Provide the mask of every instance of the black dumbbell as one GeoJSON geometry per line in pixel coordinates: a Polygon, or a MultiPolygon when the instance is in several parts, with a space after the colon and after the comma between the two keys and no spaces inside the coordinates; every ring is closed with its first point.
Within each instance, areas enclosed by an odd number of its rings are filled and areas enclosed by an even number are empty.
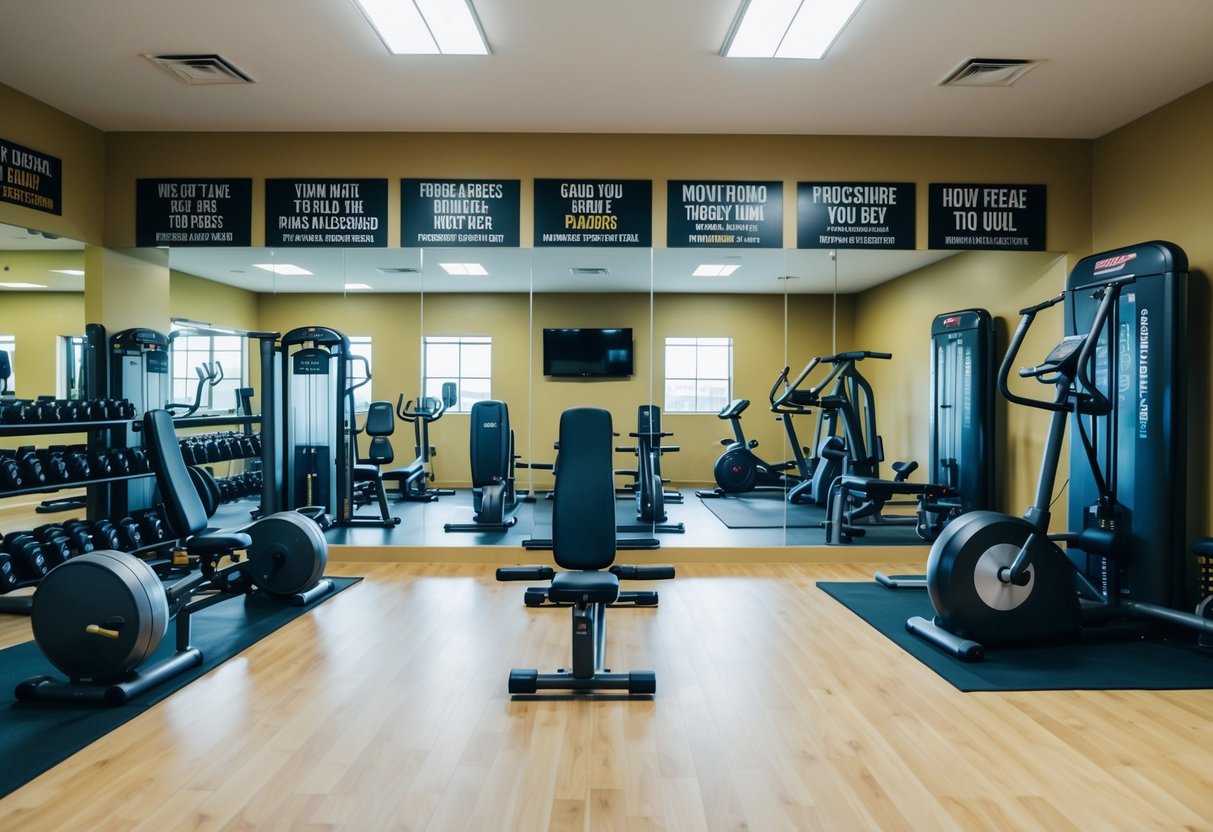
{"type": "Polygon", "coordinates": [[[109,519],[100,519],[92,523],[91,528],[94,545],[99,549],[117,550],[121,548],[121,542],[118,530],[109,519]]]}
{"type": "Polygon", "coordinates": [[[125,449],[121,448],[112,448],[105,451],[105,456],[109,460],[111,473],[115,476],[125,476],[131,474],[129,460],[125,449]]]}
{"type": "Polygon", "coordinates": [[[14,456],[3,454],[0,458],[0,490],[15,490],[23,488],[24,482],[21,472],[21,468],[14,456]]]}
{"type": "Polygon", "coordinates": [[[146,473],[151,470],[150,464],[145,451],[139,448],[129,448],[128,453],[131,473],[146,473]]]}
{"type": "Polygon", "coordinates": [[[74,481],[86,481],[92,478],[92,471],[87,452],[78,446],[64,450],[64,459],[67,469],[69,480],[74,481]]]}
{"type": "Polygon", "coordinates": [[[48,568],[53,568],[74,556],[75,552],[69,538],[61,532],[57,535],[51,535],[37,538],[42,550],[43,556],[48,568]]]}
{"type": "Polygon", "coordinates": [[[127,516],[120,519],[113,524],[118,532],[120,547],[123,551],[132,552],[142,547],[143,543],[142,535],[138,522],[131,517],[127,516]]]}
{"type": "Polygon", "coordinates": [[[148,544],[158,543],[167,539],[169,535],[167,527],[157,509],[148,509],[138,514],[138,522],[144,542],[148,544]]]}
{"type": "Polygon", "coordinates": [[[13,532],[4,537],[2,547],[12,558],[12,563],[18,580],[25,581],[38,581],[50,570],[44,558],[41,546],[37,540],[27,532],[13,532]]]}
{"type": "Polygon", "coordinates": [[[71,520],[63,523],[63,528],[77,551],[81,554],[91,552],[96,548],[90,527],[86,522],[79,520],[71,520]]]}
{"type": "Polygon", "coordinates": [[[104,449],[99,449],[88,452],[88,462],[94,478],[111,476],[113,472],[112,465],[108,456],[104,449]]]}
{"type": "Polygon", "coordinates": [[[79,406],[82,421],[100,421],[105,419],[105,411],[104,406],[99,399],[89,399],[81,402],[79,406]]]}
{"type": "Polygon", "coordinates": [[[61,448],[37,449],[36,454],[41,463],[48,483],[53,484],[65,483],[69,478],[66,464],[61,448]]]}
{"type": "Polygon", "coordinates": [[[8,592],[19,587],[20,583],[13,568],[11,557],[8,553],[0,552],[0,594],[8,592]]]}
{"type": "Polygon", "coordinates": [[[127,399],[120,399],[118,402],[118,410],[119,414],[118,418],[123,419],[134,419],[137,413],[135,405],[127,399]]]}
{"type": "Polygon", "coordinates": [[[0,405],[0,420],[7,424],[23,424],[33,421],[30,402],[26,400],[12,400],[0,405]]]}
{"type": "Polygon", "coordinates": [[[17,454],[21,470],[22,478],[25,483],[25,487],[35,487],[47,484],[47,476],[40,460],[32,447],[19,448],[17,454]]]}

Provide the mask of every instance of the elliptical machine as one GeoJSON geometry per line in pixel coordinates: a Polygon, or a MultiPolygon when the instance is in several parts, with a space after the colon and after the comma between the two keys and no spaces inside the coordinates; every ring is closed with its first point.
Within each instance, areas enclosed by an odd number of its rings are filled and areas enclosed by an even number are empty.
{"type": "Polygon", "coordinates": [[[1077,637],[1088,624],[1138,619],[1177,625],[1213,636],[1213,609],[1206,598],[1195,615],[1178,611],[1179,546],[1159,550],[1156,538],[1183,532],[1184,523],[1174,517],[1184,500],[1157,497],[1160,492],[1182,486],[1182,459],[1154,451],[1144,458],[1136,445],[1151,446],[1151,439],[1182,442],[1182,398],[1175,389],[1183,335],[1182,282],[1187,260],[1177,247],[1164,243],[1151,243],[1086,258],[1076,266],[1068,289],[1056,297],[1025,309],[999,371],[998,389],[1010,401],[1052,413],[1035,498],[1022,518],[985,510],[966,513],[946,527],[933,546],[927,564],[927,586],[936,615],[932,622],[916,616],[905,623],[908,631],[968,662],[983,658],[986,643],[1047,642],[1077,637]],[[1090,326],[1063,338],[1040,365],[1019,370],[1020,376],[1055,386],[1053,400],[1037,400],[1012,394],[1007,382],[1012,364],[1037,314],[1065,300],[1072,330],[1095,303],[1090,326]],[[1071,520],[1078,531],[1050,535],[1050,508],[1067,422],[1075,424],[1071,469],[1071,520]],[[1096,495],[1093,503],[1073,494],[1087,490],[1088,477],[1096,495]],[[1144,468],[1149,465],[1168,467],[1159,480],[1144,468]],[[1143,470],[1120,468],[1131,459],[1143,470]]]}

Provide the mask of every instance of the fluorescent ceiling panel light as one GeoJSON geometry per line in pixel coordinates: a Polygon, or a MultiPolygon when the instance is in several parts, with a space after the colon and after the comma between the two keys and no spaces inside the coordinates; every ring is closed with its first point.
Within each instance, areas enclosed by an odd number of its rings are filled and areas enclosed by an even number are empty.
{"type": "Polygon", "coordinates": [[[488,272],[480,263],[441,263],[439,264],[449,275],[487,276],[488,272]]]}
{"type": "Polygon", "coordinates": [[[0,287],[15,289],[44,289],[48,287],[46,285],[24,282],[0,282],[0,287]]]}
{"type": "Polygon", "coordinates": [[[353,0],[375,31],[392,54],[461,54],[488,55],[489,50],[470,0],[353,0]]]}
{"type": "Polygon", "coordinates": [[[257,268],[272,272],[277,275],[288,276],[311,275],[314,273],[300,267],[290,264],[272,264],[252,264],[257,268]]]}
{"type": "Polygon", "coordinates": [[[722,51],[725,57],[821,59],[863,0],[746,0],[722,51]]]}
{"type": "Polygon", "coordinates": [[[347,290],[368,290],[372,288],[369,284],[361,283],[345,283],[343,287],[347,290]]]}
{"type": "Polygon", "coordinates": [[[84,270],[76,269],[53,269],[49,272],[67,275],[78,276],[82,276],[85,274],[84,270]]]}
{"type": "Polygon", "coordinates": [[[724,265],[704,264],[699,266],[693,271],[692,275],[699,277],[714,277],[718,276],[722,277],[729,276],[735,272],[740,266],[736,264],[730,265],[724,265]]]}

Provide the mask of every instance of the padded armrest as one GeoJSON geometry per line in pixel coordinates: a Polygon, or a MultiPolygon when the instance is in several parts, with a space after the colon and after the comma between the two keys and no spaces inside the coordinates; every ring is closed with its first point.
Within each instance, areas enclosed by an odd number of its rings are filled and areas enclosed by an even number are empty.
{"type": "Polygon", "coordinates": [[[614,565],[608,570],[622,580],[656,580],[673,579],[675,575],[675,566],[614,565]]]}
{"type": "Polygon", "coordinates": [[[496,570],[496,581],[537,581],[550,580],[554,577],[555,571],[551,566],[516,566],[514,567],[501,567],[496,570]]]}

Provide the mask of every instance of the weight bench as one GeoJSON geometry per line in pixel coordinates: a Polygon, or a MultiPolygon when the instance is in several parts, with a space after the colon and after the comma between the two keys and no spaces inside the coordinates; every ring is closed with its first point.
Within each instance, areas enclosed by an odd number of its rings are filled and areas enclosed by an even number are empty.
{"type": "Polygon", "coordinates": [[[916,533],[924,540],[933,540],[946,522],[960,511],[954,490],[942,484],[911,482],[906,479],[918,466],[916,462],[896,462],[892,466],[897,476],[892,480],[856,475],[841,475],[830,486],[825,524],[826,544],[844,544],[865,535],[865,529],[858,524],[863,520],[870,520],[873,525],[915,526],[916,533]],[[884,506],[897,497],[915,497],[918,505],[915,515],[888,516],[883,514],[884,506]]]}
{"type": "Polygon", "coordinates": [[[560,424],[560,469],[555,484],[553,512],[553,555],[560,572],[548,567],[505,567],[497,570],[498,581],[551,579],[545,595],[550,602],[572,605],[572,667],[545,675],[532,668],[510,670],[509,693],[516,695],[554,689],[588,692],[596,690],[626,690],[629,695],[652,695],[657,685],[653,671],[612,673],[605,666],[606,608],[620,599],[619,579],[655,580],[674,577],[674,567],[613,566],[616,550],[611,418],[608,411],[595,408],[573,408],[562,413],[560,424]]]}

